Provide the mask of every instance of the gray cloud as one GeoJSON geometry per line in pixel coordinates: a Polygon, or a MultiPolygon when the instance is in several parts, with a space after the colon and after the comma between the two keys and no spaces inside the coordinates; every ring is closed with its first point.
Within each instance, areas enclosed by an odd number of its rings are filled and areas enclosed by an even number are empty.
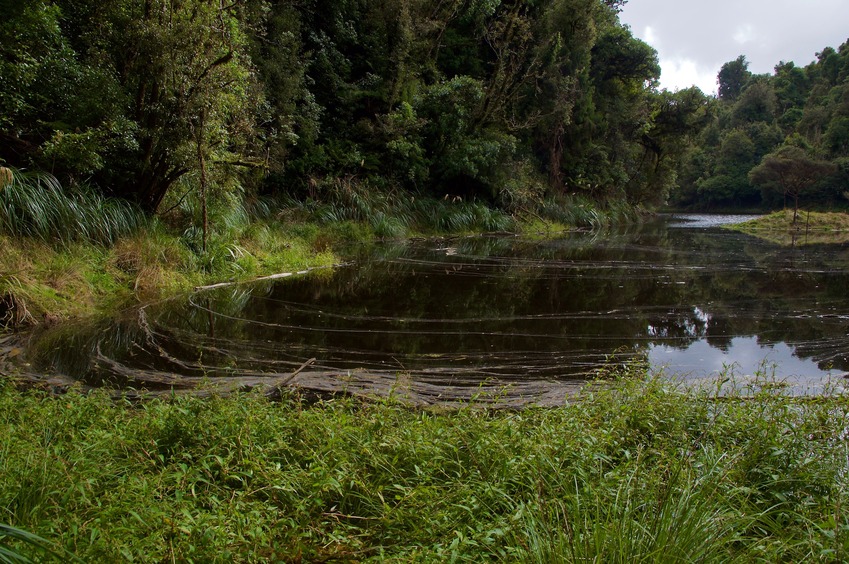
{"type": "Polygon", "coordinates": [[[723,63],[744,55],[750,63],[750,71],[757,73],[770,73],[779,61],[792,61],[801,67],[814,60],[816,53],[828,46],[837,48],[849,38],[849,0],[713,0],[709,2],[688,0],[629,0],[621,16],[621,21],[631,27],[634,35],[646,41],[658,50],[662,69],[661,86],[670,89],[685,88],[695,83],[707,92],[715,92],[715,76],[723,63]]]}

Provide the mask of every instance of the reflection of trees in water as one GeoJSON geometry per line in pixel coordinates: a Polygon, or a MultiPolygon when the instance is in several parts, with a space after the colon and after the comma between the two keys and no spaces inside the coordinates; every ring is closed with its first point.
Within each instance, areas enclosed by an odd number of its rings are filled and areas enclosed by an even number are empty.
{"type": "Polygon", "coordinates": [[[671,314],[659,319],[648,326],[648,337],[659,340],[665,344],[672,346],[672,342],[682,342],[684,347],[695,340],[706,337],[711,316],[695,306],[691,312],[682,311],[671,314]]]}
{"type": "Polygon", "coordinates": [[[846,312],[846,253],[778,249],[738,234],[680,230],[650,230],[636,233],[576,234],[541,243],[512,238],[465,238],[416,242],[382,247],[380,256],[363,256],[354,266],[287,279],[221,288],[144,309],[145,317],[119,320],[117,324],[55,332],[38,345],[60,370],[77,375],[91,370],[97,351],[118,362],[151,370],[216,378],[247,371],[280,373],[295,369],[308,357],[344,369],[366,366],[391,370],[444,368],[552,375],[584,370],[618,349],[638,353],[657,343],[684,349],[700,338],[725,351],[735,336],[756,336],[763,344],[786,342],[797,347],[797,354],[845,368],[846,312]]]}
{"type": "Polygon", "coordinates": [[[98,377],[91,377],[96,371],[96,361],[99,351],[107,355],[113,355],[119,352],[131,351],[136,343],[145,344],[146,334],[132,316],[123,315],[117,319],[110,319],[84,324],[61,325],[35,336],[27,352],[28,360],[38,372],[47,373],[54,372],[82,379],[87,384],[98,385],[102,383],[98,377]]]}
{"type": "MultiPolygon", "coordinates": [[[[736,257],[728,269],[707,269],[703,271],[681,271],[691,292],[687,296],[694,304],[700,304],[711,317],[704,334],[689,338],[689,327],[693,320],[682,314],[665,317],[665,329],[673,338],[663,344],[684,349],[699,338],[705,338],[710,346],[726,351],[735,336],[755,336],[762,345],[773,345],[784,342],[795,347],[798,357],[815,359],[823,369],[831,365],[843,369],[849,368],[847,357],[849,350],[849,309],[847,305],[845,288],[849,286],[849,274],[846,269],[849,258],[848,250],[836,247],[793,249],[781,248],[749,238],[741,245],[731,246],[741,236],[729,235],[726,246],[718,245],[713,248],[725,256],[736,257]]],[[[705,248],[697,239],[710,239],[711,235],[695,234],[689,248],[705,248]]],[[[684,255],[691,260],[696,255],[684,255]]],[[[717,261],[705,260],[708,265],[717,261]]]]}

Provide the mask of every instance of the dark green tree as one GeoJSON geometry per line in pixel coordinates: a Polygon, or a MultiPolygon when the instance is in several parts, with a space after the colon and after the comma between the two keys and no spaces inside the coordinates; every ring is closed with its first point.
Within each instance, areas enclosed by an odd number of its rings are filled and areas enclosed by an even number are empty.
{"type": "Polygon", "coordinates": [[[722,66],[717,76],[718,92],[718,96],[721,100],[730,101],[736,100],[743,90],[751,75],[748,69],[748,63],[744,55],[740,55],[737,59],[726,63],[722,66]]]}
{"type": "Polygon", "coordinates": [[[833,163],[811,157],[805,150],[795,146],[783,146],[773,153],[767,155],[759,165],[751,170],[749,174],[750,182],[764,190],[776,191],[784,196],[785,200],[789,197],[793,199],[794,211],[793,222],[794,226],[797,220],[799,204],[799,198],[827,177],[837,172],[837,166],[833,163]]]}
{"type": "Polygon", "coordinates": [[[775,66],[773,82],[772,80],[778,106],[778,110],[783,115],[790,111],[799,109],[803,107],[807,98],[810,88],[810,83],[804,69],[795,66],[793,62],[782,62],[775,66]]]}
{"type": "Polygon", "coordinates": [[[777,107],[776,96],[769,77],[759,76],[751,79],[742,91],[736,98],[732,112],[732,121],[735,126],[748,123],[763,122],[772,123],[775,119],[775,114],[777,107]]]}

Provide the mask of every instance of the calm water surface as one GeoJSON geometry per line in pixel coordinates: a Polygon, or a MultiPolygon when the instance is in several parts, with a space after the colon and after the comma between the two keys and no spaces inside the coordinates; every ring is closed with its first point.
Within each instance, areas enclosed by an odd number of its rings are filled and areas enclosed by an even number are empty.
{"type": "Polygon", "coordinates": [[[31,348],[30,359],[88,384],[162,388],[212,381],[262,382],[292,373],[310,359],[316,360],[298,375],[313,387],[338,389],[342,380],[361,391],[401,380],[434,398],[480,387],[485,382],[509,383],[527,395],[557,393],[630,359],[647,359],[653,369],[693,383],[714,376],[730,365],[740,377],[763,371],[787,381],[798,391],[817,391],[828,379],[841,384],[849,366],[849,246],[835,245],[784,249],[716,226],[739,218],[715,216],[670,216],[637,229],[611,233],[575,233],[542,242],[510,237],[482,237],[388,245],[359,253],[349,266],[277,280],[227,287],[153,305],[88,329],[61,327],[45,334],[31,348]]]}

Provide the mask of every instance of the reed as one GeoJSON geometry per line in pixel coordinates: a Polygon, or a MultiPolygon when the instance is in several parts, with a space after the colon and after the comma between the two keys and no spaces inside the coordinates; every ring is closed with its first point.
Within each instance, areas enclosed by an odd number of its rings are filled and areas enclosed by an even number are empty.
{"type": "MultiPolygon", "coordinates": [[[[368,225],[376,237],[382,239],[396,239],[415,234],[494,232],[515,229],[515,222],[510,215],[483,202],[473,201],[450,201],[391,190],[371,189],[366,183],[350,180],[325,183],[321,201],[296,202],[291,200],[279,200],[277,205],[283,210],[278,215],[289,215],[311,219],[323,224],[338,224],[346,222],[359,222],[368,225]]],[[[269,214],[267,201],[253,207],[261,214],[269,214]]]]}

